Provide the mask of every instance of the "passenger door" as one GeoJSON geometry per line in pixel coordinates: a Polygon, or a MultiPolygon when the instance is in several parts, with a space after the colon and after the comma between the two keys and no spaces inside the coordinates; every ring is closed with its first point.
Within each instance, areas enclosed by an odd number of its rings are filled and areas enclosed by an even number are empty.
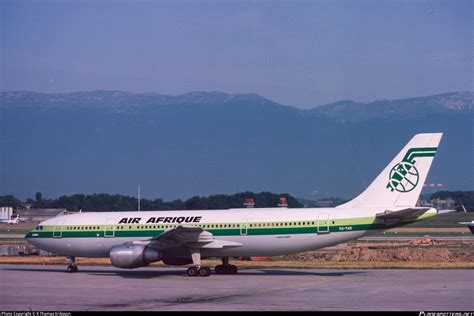
{"type": "Polygon", "coordinates": [[[110,218],[111,219],[107,219],[106,222],[104,233],[104,237],[111,238],[115,237],[115,227],[116,219],[110,218]]]}
{"type": "Polygon", "coordinates": [[[64,221],[62,218],[61,220],[57,220],[54,227],[53,234],[53,238],[62,238],[62,233],[64,222],[64,221]]]}
{"type": "Polygon", "coordinates": [[[329,226],[329,214],[327,213],[320,213],[319,215],[318,213],[317,229],[317,233],[320,234],[326,234],[330,233],[329,226]]]}
{"type": "Polygon", "coordinates": [[[244,236],[247,235],[248,219],[241,219],[240,228],[240,235],[244,236]]]}

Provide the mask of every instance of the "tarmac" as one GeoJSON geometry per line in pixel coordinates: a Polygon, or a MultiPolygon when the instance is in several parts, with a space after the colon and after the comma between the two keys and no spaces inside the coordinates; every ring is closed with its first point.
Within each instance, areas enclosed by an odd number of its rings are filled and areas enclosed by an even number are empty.
{"type": "Polygon", "coordinates": [[[15,265],[0,265],[0,306],[3,311],[91,311],[114,310],[147,311],[182,310],[205,311],[223,310],[227,311],[272,310],[313,310],[374,311],[380,310],[413,311],[474,311],[474,270],[325,270],[303,269],[243,269],[236,275],[212,275],[208,277],[187,277],[184,268],[143,268],[132,270],[123,270],[111,267],[95,266],[79,266],[79,273],[65,273],[65,266],[15,265]]]}

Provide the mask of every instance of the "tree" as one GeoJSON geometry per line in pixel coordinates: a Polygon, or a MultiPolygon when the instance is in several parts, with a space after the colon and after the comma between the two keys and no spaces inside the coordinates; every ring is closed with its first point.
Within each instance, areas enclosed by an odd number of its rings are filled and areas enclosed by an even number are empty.
{"type": "Polygon", "coordinates": [[[21,207],[21,201],[17,199],[12,195],[7,195],[5,196],[0,196],[0,207],[11,207],[14,209],[21,207]]]}
{"type": "Polygon", "coordinates": [[[440,191],[431,195],[431,199],[437,199],[435,198],[445,199],[450,198],[456,200],[456,205],[460,206],[460,200],[469,213],[470,212],[474,211],[474,191],[440,191]]]}

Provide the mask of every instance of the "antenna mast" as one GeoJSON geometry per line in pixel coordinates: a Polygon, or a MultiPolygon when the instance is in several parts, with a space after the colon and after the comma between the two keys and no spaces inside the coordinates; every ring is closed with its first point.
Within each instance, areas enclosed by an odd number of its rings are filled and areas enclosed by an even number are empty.
{"type": "Polygon", "coordinates": [[[141,186],[139,183],[138,188],[138,212],[140,212],[140,190],[141,186]]]}

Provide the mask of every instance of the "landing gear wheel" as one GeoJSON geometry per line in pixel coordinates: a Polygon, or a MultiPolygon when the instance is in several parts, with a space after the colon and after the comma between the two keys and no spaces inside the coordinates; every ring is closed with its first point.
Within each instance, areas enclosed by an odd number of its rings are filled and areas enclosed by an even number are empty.
{"type": "Polygon", "coordinates": [[[187,274],[189,276],[196,276],[198,275],[198,271],[197,267],[190,267],[189,269],[188,267],[187,274]]]}
{"type": "Polygon", "coordinates": [[[225,272],[224,266],[222,265],[217,265],[215,268],[215,273],[218,274],[224,274],[225,272]]]}
{"type": "Polygon", "coordinates": [[[238,268],[234,265],[230,265],[226,264],[228,265],[219,265],[215,267],[215,273],[218,274],[236,274],[238,270],[238,268]]]}
{"type": "Polygon", "coordinates": [[[206,267],[201,267],[198,271],[198,275],[202,277],[207,277],[209,276],[211,272],[210,268],[206,267]]]}
{"type": "Polygon", "coordinates": [[[67,272],[70,273],[74,273],[78,272],[78,267],[75,265],[72,264],[67,267],[67,272]]]}
{"type": "Polygon", "coordinates": [[[237,274],[238,269],[237,266],[233,265],[229,265],[228,268],[229,275],[230,274],[237,274]]]}

